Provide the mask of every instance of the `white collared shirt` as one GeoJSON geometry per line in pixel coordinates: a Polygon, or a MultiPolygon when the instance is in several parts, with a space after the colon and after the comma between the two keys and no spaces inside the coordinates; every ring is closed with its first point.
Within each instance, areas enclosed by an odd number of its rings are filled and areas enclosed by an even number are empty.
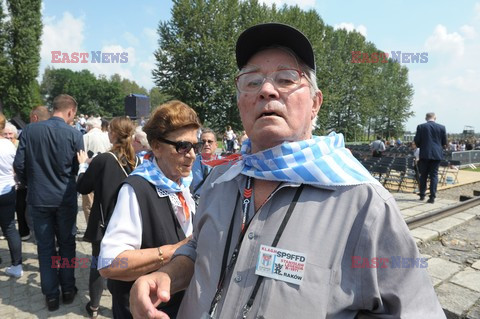
{"type": "MultiPolygon", "coordinates": [[[[104,268],[110,265],[112,260],[115,259],[118,255],[127,250],[131,250],[140,249],[142,242],[142,235],[143,231],[141,213],[136,195],[132,186],[125,184],[121,188],[118,195],[117,202],[110,220],[104,237],[101,243],[101,247],[99,259],[103,261],[98,263],[98,269],[104,268]]],[[[157,188],[157,194],[161,197],[169,197],[177,219],[186,237],[190,236],[193,230],[192,217],[195,212],[195,204],[192,198],[188,187],[185,187],[182,192],[190,212],[190,218],[186,220],[182,205],[176,193],[168,193],[157,188]]]]}

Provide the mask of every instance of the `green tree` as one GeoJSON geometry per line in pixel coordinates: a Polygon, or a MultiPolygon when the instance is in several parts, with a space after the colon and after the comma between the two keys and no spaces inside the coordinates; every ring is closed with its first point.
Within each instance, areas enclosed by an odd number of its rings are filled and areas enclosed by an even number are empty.
{"type": "Polygon", "coordinates": [[[122,93],[121,82],[116,81],[112,81],[103,76],[96,78],[94,74],[87,70],[78,71],[74,71],[67,69],[58,69],[46,68],[43,77],[41,85],[41,91],[46,101],[50,105],[55,97],[60,94],[68,94],[72,96],[77,100],[78,106],[78,112],[83,114],[107,116],[107,117],[123,115],[124,111],[123,103],[124,94],[122,93]]]}
{"type": "Polygon", "coordinates": [[[151,108],[153,109],[162,104],[172,99],[172,97],[160,91],[161,90],[157,87],[153,87],[149,92],[150,102],[151,108]]]}
{"type": "Polygon", "coordinates": [[[134,81],[122,78],[119,74],[115,74],[111,76],[110,81],[113,82],[117,82],[120,84],[121,92],[124,96],[126,96],[130,94],[139,94],[146,95],[148,94],[147,90],[143,87],[140,86],[134,81]]]}
{"type": "Polygon", "coordinates": [[[7,48],[8,38],[8,34],[7,25],[5,22],[6,15],[3,11],[3,0],[0,0],[0,112],[4,112],[8,110],[6,108],[4,111],[3,105],[3,101],[5,97],[6,87],[7,83],[8,65],[7,48]]]}
{"type": "Polygon", "coordinates": [[[41,14],[41,0],[7,0],[7,4],[10,20],[3,26],[6,31],[7,43],[6,47],[7,55],[7,66],[5,74],[2,71],[2,77],[5,76],[6,80],[3,84],[4,89],[0,97],[6,108],[8,108],[11,116],[19,115],[26,119],[32,107],[35,103],[34,99],[35,95],[35,86],[40,60],[40,51],[42,29],[41,14]]]}
{"type": "Polygon", "coordinates": [[[383,85],[382,97],[379,101],[377,111],[374,117],[375,123],[375,133],[379,134],[386,138],[397,137],[403,133],[405,120],[415,114],[410,110],[413,93],[413,88],[408,82],[408,69],[400,64],[390,59],[388,63],[384,64],[381,69],[383,85]]]}
{"type": "Polygon", "coordinates": [[[237,1],[231,1],[176,0],[172,12],[172,20],[160,24],[158,30],[160,36],[159,48],[155,53],[157,67],[153,71],[155,82],[159,89],[173,98],[181,100],[194,108],[203,122],[212,123],[214,128],[219,129],[227,123],[236,123],[236,128],[240,128],[238,115],[236,111],[235,94],[233,83],[235,71],[235,64],[230,54],[234,51],[235,16],[237,1]]]}
{"type": "Polygon", "coordinates": [[[273,22],[287,23],[299,29],[310,39],[316,55],[317,81],[324,96],[324,103],[318,117],[316,133],[323,134],[333,130],[344,133],[348,140],[361,140],[372,131],[387,131],[391,134],[398,134],[402,129],[402,124],[413,114],[410,112],[412,89],[408,82],[408,74],[406,68],[390,67],[383,63],[352,63],[352,51],[358,51],[370,54],[380,52],[373,43],[367,42],[363,36],[357,32],[348,32],[344,30],[336,30],[325,24],[317,12],[313,10],[305,11],[296,6],[284,6],[280,8],[261,4],[256,0],[174,0],[171,20],[160,23],[158,28],[159,46],[155,53],[156,67],[153,71],[154,80],[160,91],[174,98],[184,101],[196,110],[204,124],[222,132],[225,125],[231,125],[236,130],[240,129],[241,125],[236,106],[236,95],[234,81],[237,71],[234,53],[236,40],[241,32],[248,27],[258,23],[273,22]]]}

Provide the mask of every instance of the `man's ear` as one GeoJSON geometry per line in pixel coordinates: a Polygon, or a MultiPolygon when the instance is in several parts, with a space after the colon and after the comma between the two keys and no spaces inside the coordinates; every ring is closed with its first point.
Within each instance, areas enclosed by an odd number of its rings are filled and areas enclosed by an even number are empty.
{"type": "Polygon", "coordinates": [[[317,115],[320,109],[323,102],[323,95],[321,91],[322,90],[318,90],[313,98],[312,112],[311,119],[313,120],[317,115]]]}
{"type": "Polygon", "coordinates": [[[68,110],[66,114],[67,118],[66,122],[68,123],[66,124],[70,124],[70,120],[71,122],[73,118],[72,117],[73,110],[72,109],[68,109],[68,110]]]}

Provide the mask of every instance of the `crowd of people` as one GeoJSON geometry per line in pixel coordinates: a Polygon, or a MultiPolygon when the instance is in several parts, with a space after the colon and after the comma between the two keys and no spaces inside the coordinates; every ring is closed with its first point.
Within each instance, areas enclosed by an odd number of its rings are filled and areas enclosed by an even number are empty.
{"type": "MultiPolygon", "coordinates": [[[[78,291],[73,268],[52,267],[52,260],[73,260],[76,252],[77,191],[82,194],[87,228],[83,239],[91,243],[93,264],[90,271],[89,301],[85,306],[88,317],[97,318],[105,279],[111,293],[113,318],[368,318],[372,317],[419,318],[445,318],[425,269],[414,267],[370,267],[372,260],[394,256],[409,259],[420,259],[419,252],[393,198],[346,149],[342,135],[312,136],[312,128],[323,101],[316,79],[315,55],[309,40],[299,30],[284,24],[268,23],[251,26],[241,34],[236,43],[236,60],[239,71],[235,79],[237,104],[244,130],[238,137],[228,125],[222,135],[226,153],[219,155],[216,132],[203,128],[195,111],[182,101],[170,101],[155,108],[141,129],[136,129],[132,121],[125,117],[112,118],[105,134],[98,119],[81,117],[74,123],[78,105],[73,97],[63,94],[53,100],[51,117],[26,126],[20,135],[18,149],[8,140],[0,139],[0,190],[1,226],[9,242],[11,262],[6,274],[21,277],[21,240],[14,223],[16,184],[20,183],[26,187],[27,216],[31,216],[39,260],[41,284],[48,311],[59,309],[61,293],[63,304],[72,303],[78,291]]],[[[5,119],[0,115],[0,130],[4,131],[5,119]]]]}
{"type": "MultiPolygon", "coordinates": [[[[52,268],[52,255],[71,260],[75,257],[77,194],[81,194],[82,208],[87,227],[82,240],[91,243],[91,258],[96,261],[109,260],[96,267],[91,266],[89,277],[89,301],[84,307],[91,318],[97,317],[106,277],[113,301],[112,308],[115,318],[130,318],[128,301],[130,288],[135,279],[156,269],[170,260],[175,250],[190,238],[193,228],[192,220],[204,182],[212,168],[205,162],[222,158],[217,150],[217,135],[212,129],[202,127],[193,109],[180,101],[172,101],[156,108],[148,122],[143,119],[138,127],[127,117],[116,117],[108,121],[97,116],[76,116],[77,105],[74,98],[64,94],[54,98],[52,115],[45,106],[37,106],[31,111],[30,122],[21,132],[0,113],[0,141],[3,150],[0,158],[2,173],[1,184],[1,227],[9,246],[12,264],[4,271],[8,275],[19,279],[23,274],[22,265],[21,240],[31,240],[37,244],[39,258],[42,292],[46,298],[47,308],[52,312],[60,307],[60,292],[64,304],[72,303],[78,291],[75,284],[74,270],[62,267],[60,261],[57,268],[52,268]],[[128,260],[128,269],[109,266],[113,260],[128,260]],[[159,232],[160,228],[170,233],[159,232]],[[179,139],[183,142],[170,142],[179,139]]],[[[179,294],[161,309],[174,316],[184,294],[179,294]]],[[[238,143],[237,136],[233,133],[232,142],[238,143]]],[[[229,153],[225,142],[224,155],[229,153]]]]}

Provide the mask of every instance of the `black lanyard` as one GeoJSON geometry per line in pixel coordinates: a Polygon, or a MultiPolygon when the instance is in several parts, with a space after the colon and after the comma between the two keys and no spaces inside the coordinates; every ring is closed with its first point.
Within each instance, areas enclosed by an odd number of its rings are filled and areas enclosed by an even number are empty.
{"type": "MultiPolygon", "coordinates": [[[[247,221],[248,210],[251,203],[252,178],[248,176],[242,203],[243,207],[242,226],[238,241],[233,253],[230,261],[227,266],[228,254],[232,236],[235,213],[240,194],[237,194],[236,202],[227,237],[227,241],[225,246],[220,277],[215,295],[212,301],[209,313],[211,317],[215,312],[219,301],[221,300],[222,296],[224,282],[227,271],[234,267],[240,248],[244,236],[251,221],[247,221]]],[[[298,188],[278,230],[271,247],[276,247],[291,216],[300,195],[304,186],[302,183],[298,188]]],[[[263,280],[264,276],[259,276],[251,295],[247,303],[244,307],[243,314],[243,318],[245,318],[253,303],[260,286],[263,280]]]]}

